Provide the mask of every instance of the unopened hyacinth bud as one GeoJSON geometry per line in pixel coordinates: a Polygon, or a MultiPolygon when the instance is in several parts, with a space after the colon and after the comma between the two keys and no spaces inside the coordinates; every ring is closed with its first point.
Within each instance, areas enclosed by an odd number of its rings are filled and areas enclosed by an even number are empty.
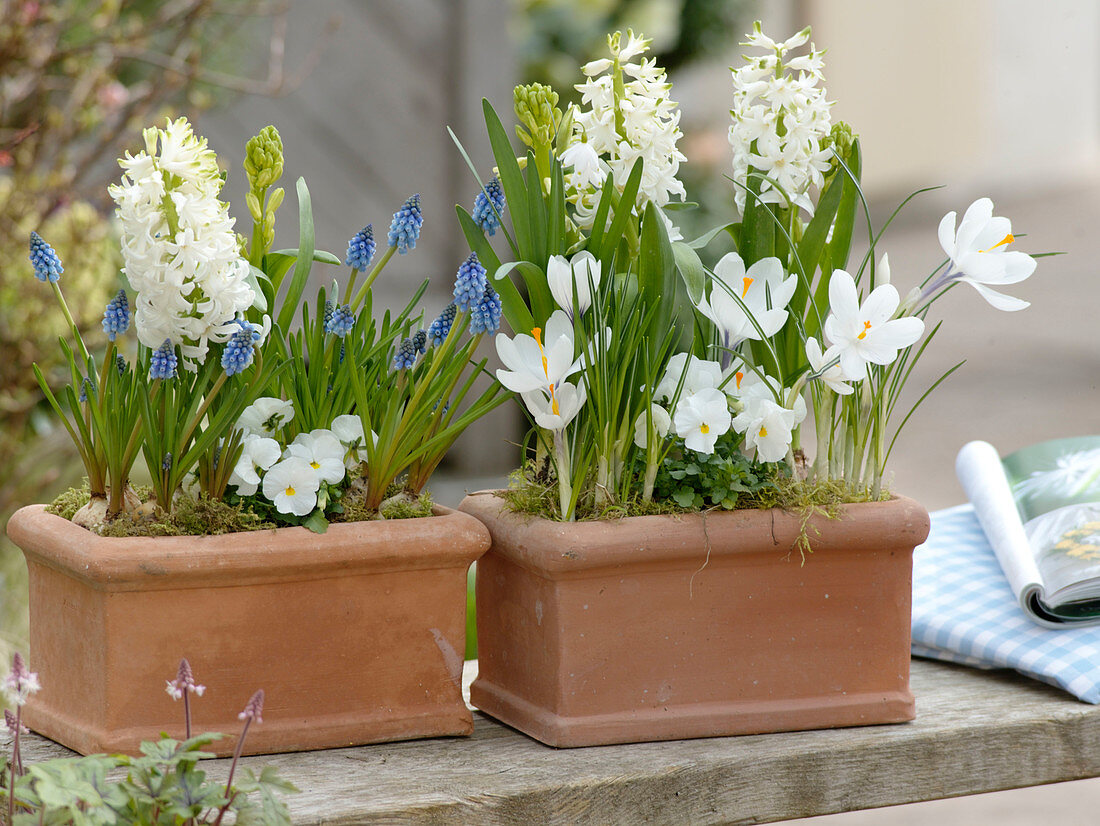
{"type": "Polygon", "coordinates": [[[345,264],[361,272],[366,270],[375,254],[376,246],[373,231],[372,224],[369,224],[349,240],[345,264]]]}
{"type": "Polygon", "coordinates": [[[129,326],[130,320],[130,314],[127,296],[125,290],[120,289],[116,295],[106,306],[102,326],[110,341],[114,341],[118,335],[125,333],[129,326]]]}
{"type": "Polygon", "coordinates": [[[472,252],[458,269],[453,292],[454,302],[459,310],[467,310],[479,301],[484,293],[487,285],[486,270],[480,263],[476,252],[472,252]]]}
{"type": "Polygon", "coordinates": [[[388,234],[388,245],[396,247],[399,253],[403,254],[414,248],[419,237],[423,221],[420,206],[420,194],[414,194],[406,200],[402,207],[394,214],[388,234]]]}
{"type": "Polygon", "coordinates": [[[38,691],[40,687],[36,673],[30,672],[25,663],[21,654],[17,651],[13,657],[11,669],[3,684],[3,688],[12,704],[18,706],[24,705],[30,695],[38,691]]]}
{"type": "Polygon", "coordinates": [[[178,700],[182,698],[185,692],[192,693],[201,696],[205,690],[205,686],[196,683],[188,660],[185,658],[181,660],[175,680],[167,681],[166,692],[174,699],[178,700]]]}
{"type": "Polygon", "coordinates": [[[324,328],[326,332],[342,338],[348,334],[354,326],[356,318],[348,305],[334,307],[331,314],[326,313],[327,317],[325,323],[324,328]]]}
{"type": "Polygon", "coordinates": [[[41,281],[57,282],[64,271],[61,261],[51,246],[36,232],[32,231],[30,235],[29,252],[29,259],[33,266],[35,276],[41,281]]]}
{"type": "Polygon", "coordinates": [[[505,194],[497,176],[494,176],[478,194],[475,198],[472,214],[472,220],[490,236],[494,235],[501,222],[500,217],[505,209],[505,194]]]}
{"type": "Polygon", "coordinates": [[[251,188],[256,191],[266,189],[281,177],[284,163],[283,146],[279,133],[272,124],[261,129],[259,133],[247,142],[244,166],[251,188]]]}
{"type": "Polygon", "coordinates": [[[261,689],[255,692],[246,705],[243,711],[238,715],[238,719],[243,720],[254,721],[259,724],[262,723],[262,711],[264,699],[264,691],[261,689]]]}
{"type": "Polygon", "coordinates": [[[499,328],[502,312],[502,304],[500,298],[491,286],[486,286],[484,294],[480,300],[470,308],[470,334],[475,335],[481,333],[495,334],[499,328]]]}
{"type": "Polygon", "coordinates": [[[239,373],[246,369],[253,361],[255,343],[260,338],[260,334],[251,323],[238,319],[239,330],[231,336],[227,342],[223,351],[221,363],[228,377],[239,373]]]}
{"type": "Polygon", "coordinates": [[[427,332],[427,338],[430,345],[434,346],[441,345],[449,333],[455,318],[457,311],[456,305],[452,303],[448,305],[430,325],[427,332]]]}
{"type": "Polygon", "coordinates": [[[330,300],[326,300],[323,315],[322,323],[324,328],[326,329],[331,319],[336,305],[330,300]]]}
{"type": "MultiPolygon", "coordinates": [[[[514,88],[513,96],[515,113],[518,121],[529,131],[531,138],[542,144],[547,144],[552,140],[555,129],[555,123],[562,113],[556,108],[560,97],[551,87],[537,83],[526,85],[519,85],[514,88]]],[[[517,126],[517,133],[522,140],[530,145],[530,141],[517,126]]]]}
{"type": "Polygon", "coordinates": [[[393,363],[395,370],[411,368],[415,363],[417,355],[417,350],[412,337],[403,340],[398,347],[393,363]]]}
{"type": "Polygon", "coordinates": [[[171,379],[176,376],[177,366],[177,358],[174,348],[170,339],[166,339],[162,345],[153,352],[150,360],[149,379],[171,379]]]}

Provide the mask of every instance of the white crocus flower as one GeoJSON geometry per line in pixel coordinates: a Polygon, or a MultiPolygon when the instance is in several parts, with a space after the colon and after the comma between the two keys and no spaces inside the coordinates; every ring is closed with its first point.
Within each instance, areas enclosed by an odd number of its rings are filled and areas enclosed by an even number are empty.
{"type": "Polygon", "coordinates": [[[970,284],[994,308],[1006,311],[1014,311],[1026,308],[1030,303],[993,290],[989,285],[1003,286],[1020,282],[1031,276],[1037,264],[1032,257],[1020,251],[1011,251],[1006,248],[1015,241],[1008,218],[993,216],[993,204],[989,198],[980,198],[969,206],[956,230],[956,215],[954,211],[947,213],[939,224],[938,235],[941,246],[952,262],[952,270],[948,272],[944,282],[958,281],[970,284]]]}
{"type": "MultiPolygon", "coordinates": [[[[345,465],[349,470],[366,460],[365,437],[362,421],[358,415],[350,414],[344,414],[334,418],[330,429],[345,448],[345,465]]],[[[372,443],[377,444],[377,435],[371,430],[372,443]]]]}
{"type": "Polygon", "coordinates": [[[755,340],[770,337],[780,330],[787,320],[788,314],[785,308],[793,295],[797,284],[797,275],[784,276],[782,266],[777,258],[771,257],[758,260],[746,272],[743,260],[736,252],[725,254],[715,267],[714,277],[709,302],[704,296],[696,306],[701,313],[713,322],[720,332],[723,348],[732,349],[747,339],[755,340]]]}
{"type": "Polygon", "coordinates": [[[816,379],[824,383],[828,388],[841,395],[846,395],[853,392],[853,388],[846,383],[848,379],[844,374],[839,362],[834,364],[829,363],[839,358],[839,349],[835,346],[831,347],[823,353],[819,342],[813,336],[806,340],[805,349],[812,373],[816,379]]]}
{"type": "Polygon", "coordinates": [[[653,393],[656,400],[671,400],[682,379],[681,396],[691,395],[708,388],[716,388],[722,383],[723,377],[722,367],[718,362],[700,359],[686,353],[678,353],[670,358],[663,376],[653,393]]]}
{"type": "Polygon", "coordinates": [[[331,430],[323,429],[316,429],[307,433],[300,433],[287,448],[287,456],[305,459],[321,481],[331,484],[337,484],[343,480],[346,472],[344,461],[346,451],[344,446],[331,430]]]}
{"type": "Polygon", "coordinates": [[[247,407],[242,412],[236,424],[236,428],[241,430],[247,435],[271,435],[277,432],[294,418],[294,409],[292,401],[270,397],[261,397],[247,407]]]}
{"type": "Polygon", "coordinates": [[[542,428],[553,431],[562,431],[576,417],[586,400],[584,385],[578,387],[568,382],[562,382],[549,388],[549,394],[541,389],[522,393],[521,397],[533,416],[537,425],[542,428]]]}
{"type": "MultiPolygon", "coordinates": [[[[663,439],[668,433],[671,426],[671,417],[664,407],[655,403],[650,405],[649,417],[652,422],[653,429],[658,440],[663,439]]],[[[647,417],[645,411],[636,419],[634,433],[634,444],[640,448],[644,449],[648,448],[647,423],[647,417]]]]}
{"type": "Polygon", "coordinates": [[[495,340],[497,352],[506,369],[496,371],[496,376],[502,385],[513,392],[524,393],[539,389],[545,390],[556,385],[581,368],[580,360],[574,360],[574,330],[565,311],[559,310],[552,314],[546,324],[544,339],[539,328],[532,329],[533,335],[517,334],[512,340],[503,335],[496,335],[495,340]]]}
{"type": "Polygon", "coordinates": [[[255,495],[260,483],[259,471],[266,471],[278,461],[281,455],[281,448],[274,439],[252,434],[246,436],[242,443],[242,453],[229,479],[229,484],[235,485],[239,495],[255,495]]]}
{"type": "Polygon", "coordinates": [[[732,420],[726,395],[716,388],[708,388],[688,396],[681,398],[677,405],[672,418],[672,426],[677,435],[684,439],[685,447],[706,454],[713,453],[717,437],[725,433],[730,429],[732,420]]]}
{"type": "Polygon", "coordinates": [[[317,505],[317,495],[321,479],[306,459],[296,456],[289,456],[268,469],[263,479],[262,489],[265,497],[272,501],[279,512],[303,516],[310,514],[317,505]]]}
{"type": "Polygon", "coordinates": [[[592,253],[585,250],[577,253],[569,260],[560,255],[552,255],[547,265],[546,275],[548,284],[555,301],[566,313],[571,321],[578,316],[583,315],[592,304],[592,288],[598,289],[601,281],[602,264],[592,253]],[[573,307],[574,287],[576,292],[577,306],[573,307]]]}
{"type": "Polygon", "coordinates": [[[924,321],[915,317],[892,318],[899,305],[899,293],[891,284],[879,285],[861,304],[851,275],[843,270],[834,270],[829,281],[830,314],[824,325],[824,334],[829,343],[837,348],[842,372],[849,381],[866,377],[866,364],[888,365],[897,358],[898,351],[915,343],[924,332],[924,321]]]}

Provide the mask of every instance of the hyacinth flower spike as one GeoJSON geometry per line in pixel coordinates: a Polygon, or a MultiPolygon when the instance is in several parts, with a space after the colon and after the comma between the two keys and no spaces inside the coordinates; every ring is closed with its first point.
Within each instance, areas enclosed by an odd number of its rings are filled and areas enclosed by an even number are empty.
{"type": "MultiPolygon", "coordinates": [[[[346,296],[351,294],[351,282],[345,297],[345,302],[353,312],[358,310],[378,275],[395,253],[404,254],[415,248],[416,244],[419,239],[423,220],[420,204],[420,194],[414,194],[407,199],[399,210],[395,212],[387,236],[388,248],[369,273],[365,282],[355,293],[353,298],[349,301],[346,296]]],[[[373,255],[374,248],[373,231],[370,224],[349,241],[348,257],[346,263],[353,268],[351,281],[360,270],[358,265],[362,264],[365,269],[364,254],[369,251],[373,255]],[[369,244],[366,234],[369,229],[369,244]]]]}

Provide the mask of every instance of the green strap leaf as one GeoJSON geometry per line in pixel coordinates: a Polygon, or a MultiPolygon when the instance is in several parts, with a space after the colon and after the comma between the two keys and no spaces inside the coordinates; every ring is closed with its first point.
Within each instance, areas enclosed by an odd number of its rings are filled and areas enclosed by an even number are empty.
{"type": "Polygon", "coordinates": [[[282,329],[289,329],[308,280],[315,251],[315,235],[310,196],[304,178],[299,177],[296,183],[296,189],[299,205],[299,248],[290,285],[286,294],[277,322],[282,329]]]}
{"type": "Polygon", "coordinates": [[[690,301],[694,304],[698,304],[703,297],[705,288],[705,271],[699,256],[691,245],[677,240],[671,244],[677,270],[685,285],[690,301]]]}

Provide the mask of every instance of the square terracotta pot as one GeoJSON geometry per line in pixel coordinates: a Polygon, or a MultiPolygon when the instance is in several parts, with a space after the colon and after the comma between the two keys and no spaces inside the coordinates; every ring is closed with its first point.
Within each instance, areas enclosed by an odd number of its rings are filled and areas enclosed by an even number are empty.
{"type": "Polygon", "coordinates": [[[568,747],[900,722],[913,719],[916,709],[909,685],[912,551],[929,533],[928,512],[910,499],[846,506],[840,519],[813,518],[807,528],[814,551],[803,560],[793,546],[800,532],[800,516],[784,512],[756,510],[632,518],[603,522],[561,523],[510,513],[501,499],[488,492],[469,495],[459,508],[483,521],[492,535],[492,549],[478,562],[476,591],[479,675],[470,692],[474,706],[549,745],[568,747]]]}
{"type": "MultiPolygon", "coordinates": [[[[466,571],[490,544],[486,529],[469,515],[443,509],[427,518],[332,525],[323,536],[299,527],[207,537],[103,538],[32,505],[17,512],[8,523],[8,535],[24,551],[29,573],[30,645],[28,662],[43,686],[23,710],[27,726],[81,753],[135,751],[142,740],[156,739],[163,730],[182,738],[184,710],[163,690],[185,656],[206,693],[192,702],[194,731],[239,732],[238,714],[256,688],[265,689],[264,723],[249,730],[245,753],[306,750],[443,735],[470,735],[473,721],[460,693],[465,631],[466,571]]],[[[214,744],[220,754],[233,752],[234,736],[214,744]]]]}

